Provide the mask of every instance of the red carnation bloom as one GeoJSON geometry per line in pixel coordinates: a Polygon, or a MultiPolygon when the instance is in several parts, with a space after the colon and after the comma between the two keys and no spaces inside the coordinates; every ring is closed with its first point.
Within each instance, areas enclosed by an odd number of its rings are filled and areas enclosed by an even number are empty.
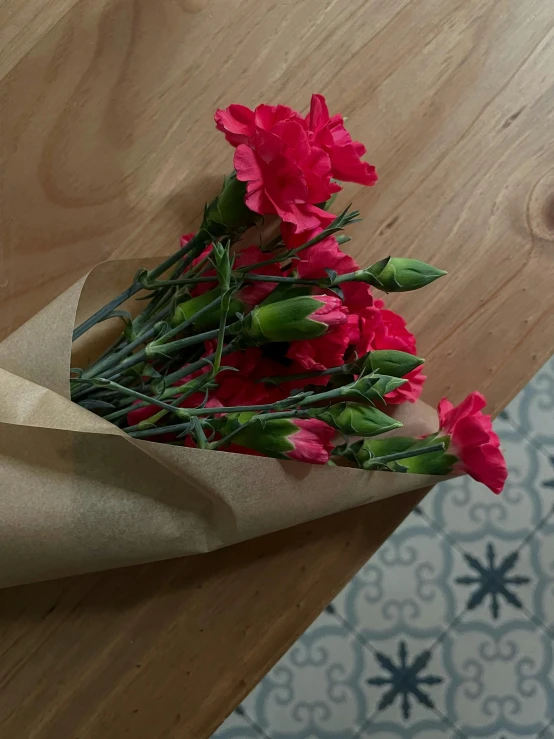
{"type": "Polygon", "coordinates": [[[216,381],[219,386],[211,392],[222,406],[233,406],[254,405],[272,403],[282,399],[288,395],[287,391],[275,385],[261,383],[254,380],[275,373],[265,370],[266,363],[261,350],[257,348],[248,348],[244,350],[233,352],[223,357],[221,365],[235,369],[223,370],[218,374],[216,381]]]}
{"type": "Polygon", "coordinates": [[[294,419],[294,424],[298,427],[298,431],[288,437],[289,441],[294,444],[294,450],[287,453],[288,458],[295,460],[315,464],[326,464],[329,459],[330,453],[334,446],[333,439],[335,435],[334,429],[322,421],[315,419],[294,419]]]}
{"type": "MultiPolygon", "coordinates": [[[[348,347],[356,344],[359,338],[358,316],[350,315],[347,321],[338,327],[318,338],[291,342],[286,357],[293,360],[303,369],[297,371],[308,371],[323,370],[343,364],[348,347]]],[[[330,375],[313,378],[310,384],[325,385],[329,383],[330,375]]]]}
{"type": "MultiPolygon", "coordinates": [[[[330,237],[304,250],[299,253],[299,261],[293,263],[299,277],[305,279],[327,277],[327,269],[333,270],[341,275],[357,271],[360,267],[352,257],[342,251],[334,237],[330,237]]],[[[370,287],[363,283],[355,282],[341,284],[343,292],[345,305],[353,312],[362,313],[373,305],[370,287]]]]}
{"type": "Polygon", "coordinates": [[[353,141],[349,133],[345,128],[343,117],[338,114],[330,118],[325,99],[322,95],[312,95],[310,112],[306,120],[313,144],[319,146],[330,156],[332,176],[340,181],[353,182],[368,186],[374,185],[378,178],[375,167],[360,159],[366,152],[365,146],[359,142],[353,141]]]}
{"type": "Polygon", "coordinates": [[[459,467],[476,480],[484,484],[497,494],[501,492],[507,478],[506,462],[499,448],[500,444],[499,438],[492,428],[491,418],[481,412],[487,402],[481,393],[473,392],[456,408],[446,399],[441,400],[438,407],[440,426],[440,434],[448,434],[452,438],[447,452],[456,455],[459,459],[459,467]]]}
{"type": "Polygon", "coordinates": [[[243,106],[232,105],[225,110],[216,110],[215,119],[217,128],[225,133],[227,139],[236,149],[234,164],[238,179],[247,183],[246,205],[255,212],[262,214],[277,214],[285,222],[292,224],[296,233],[320,227],[323,222],[328,221],[329,214],[316,206],[325,201],[341,187],[331,183],[330,159],[322,149],[310,145],[304,119],[292,109],[285,106],[260,105],[253,111],[243,106]]]}
{"type": "Polygon", "coordinates": [[[296,235],[323,229],[335,217],[318,207],[342,188],[332,178],[372,185],[377,179],[372,166],[359,160],[365,150],[362,145],[353,141],[344,127],[342,116],[330,118],[322,95],[312,98],[312,110],[306,119],[288,106],[259,105],[255,110],[239,105],[232,105],[225,109],[216,111],[215,119],[218,130],[223,131],[229,143],[236,147],[234,163],[239,181],[247,182],[246,205],[253,211],[260,214],[278,214],[286,230],[296,235]]]}
{"type": "Polygon", "coordinates": [[[344,324],[348,321],[348,312],[339,297],[319,294],[312,297],[321,302],[321,306],[311,313],[308,319],[324,324],[327,328],[327,332],[331,331],[336,328],[344,324]]]}

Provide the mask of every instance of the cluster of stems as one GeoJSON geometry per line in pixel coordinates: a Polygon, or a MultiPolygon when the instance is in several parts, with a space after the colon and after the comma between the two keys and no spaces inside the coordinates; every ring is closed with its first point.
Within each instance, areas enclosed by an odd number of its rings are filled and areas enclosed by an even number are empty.
{"type": "MultiPolygon", "coordinates": [[[[358,212],[346,209],[322,232],[301,246],[290,250],[278,239],[273,241],[265,259],[257,264],[235,268],[233,264],[233,246],[247,226],[232,229],[210,221],[207,215],[198,233],[186,244],[153,270],[139,270],[131,286],[75,329],[74,341],[101,321],[118,317],[125,322],[121,335],[96,361],[86,368],[73,368],[71,372],[71,394],[75,402],[107,419],[136,439],[154,439],[171,433],[172,443],[181,444],[188,435],[200,449],[221,449],[231,443],[236,434],[255,424],[263,425],[270,419],[301,419],[314,417],[314,409],[326,409],[346,399],[351,391],[360,398],[358,372],[354,362],[328,370],[324,374],[343,376],[338,386],[324,392],[304,391],[272,404],[208,408],[205,404],[212,389],[217,388],[220,371],[225,370],[225,356],[248,345],[242,330],[246,315],[231,310],[233,299],[242,287],[251,283],[262,282],[331,290],[340,295],[342,283],[359,280],[371,281],[371,271],[361,270],[343,276],[330,271],[325,278],[303,279],[294,276],[294,261],[301,251],[339,232],[358,220],[358,212]],[[191,315],[176,320],[178,306],[192,298],[194,288],[206,283],[217,287],[213,298],[191,315]],[[134,318],[119,306],[140,293],[145,302],[144,310],[134,318]],[[146,420],[134,425],[128,423],[128,411],[149,406],[156,411],[146,420]],[[225,416],[244,412],[252,414],[230,431],[223,431],[225,416]],[[289,275],[265,275],[262,268],[276,264],[290,266],[289,275]],[[218,315],[217,326],[203,331],[196,329],[201,318],[218,315]],[[206,401],[187,408],[187,398],[202,392],[206,401]],[[213,341],[214,351],[205,356],[206,341],[213,341]]],[[[362,398],[371,404],[375,399],[375,387],[380,375],[373,375],[370,382],[365,381],[362,398]]],[[[277,383],[304,378],[309,382],[310,372],[302,375],[264,378],[266,382],[277,383]]],[[[217,209],[217,199],[206,210],[206,215],[217,209]]],[[[387,458],[376,459],[376,467],[386,463],[387,458]]]]}

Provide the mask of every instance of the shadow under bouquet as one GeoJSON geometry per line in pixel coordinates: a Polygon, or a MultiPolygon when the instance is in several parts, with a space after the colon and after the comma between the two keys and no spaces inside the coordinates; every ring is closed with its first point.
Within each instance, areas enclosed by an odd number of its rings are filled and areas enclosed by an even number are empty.
{"type": "Polygon", "coordinates": [[[236,104],[215,113],[216,126],[234,148],[234,170],[215,199],[207,205],[197,232],[181,237],[180,249],[157,265],[152,260],[109,262],[95,269],[0,345],[0,372],[3,376],[0,427],[1,466],[11,494],[0,494],[0,527],[10,573],[0,585],[205,551],[354,506],[430,484],[439,476],[466,473],[500,493],[507,470],[481,394],[473,393],[457,408],[442,400],[435,420],[418,400],[425,380],[414,337],[401,316],[385,307],[382,294],[423,288],[446,273],[419,260],[386,256],[363,268],[341,249],[360,214],[350,208],[334,215],[333,202],[344,181],[372,187],[378,179],[374,167],[362,160],[366,148],[351,138],[340,115],[330,116],[323,96],[314,95],[306,117],[285,106],[260,105],[254,110],[236,104]],[[50,340],[40,343],[46,329],[50,340]]]}

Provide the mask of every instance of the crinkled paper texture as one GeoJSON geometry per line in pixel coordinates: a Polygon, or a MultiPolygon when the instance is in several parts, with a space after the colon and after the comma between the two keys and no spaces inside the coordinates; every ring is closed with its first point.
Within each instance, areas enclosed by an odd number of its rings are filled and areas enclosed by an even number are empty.
{"type": "MultiPolygon", "coordinates": [[[[129,285],[138,266],[149,266],[150,260],[127,260],[102,263],[0,344],[0,587],[209,551],[370,502],[434,484],[437,477],[316,466],[273,459],[182,448],[133,439],[94,414],[70,402],[69,385],[73,327],[129,285]]],[[[79,341],[75,349],[80,361],[92,359],[109,334],[121,328],[117,319],[101,324],[79,341]]],[[[400,408],[407,432],[424,434],[434,430],[435,415],[424,403],[400,408]]]]}

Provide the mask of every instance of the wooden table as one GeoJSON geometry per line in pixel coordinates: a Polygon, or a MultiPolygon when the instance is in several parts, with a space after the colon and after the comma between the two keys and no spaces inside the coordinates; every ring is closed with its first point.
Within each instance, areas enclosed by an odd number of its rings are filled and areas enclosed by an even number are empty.
{"type": "MultiPolygon", "coordinates": [[[[350,246],[352,254],[364,263],[389,253],[419,257],[451,271],[449,277],[424,292],[390,301],[410,318],[431,376],[424,396],[433,403],[445,392],[456,402],[472,389],[485,391],[494,412],[502,408],[551,353],[554,333],[554,6],[547,0],[264,0],[0,0],[0,74],[2,179],[1,328],[5,335],[95,264],[114,255],[163,254],[174,249],[178,235],[198,223],[202,207],[231,166],[232,152],[211,124],[214,108],[231,103],[285,102],[306,109],[311,91],[324,92],[333,110],[347,115],[352,133],[365,142],[382,178],[375,190],[348,188],[341,203],[351,196],[367,218],[350,246]]],[[[419,498],[414,493],[208,555],[1,591],[0,601],[0,736],[12,739],[200,739],[206,738],[408,513],[419,498]]]]}

